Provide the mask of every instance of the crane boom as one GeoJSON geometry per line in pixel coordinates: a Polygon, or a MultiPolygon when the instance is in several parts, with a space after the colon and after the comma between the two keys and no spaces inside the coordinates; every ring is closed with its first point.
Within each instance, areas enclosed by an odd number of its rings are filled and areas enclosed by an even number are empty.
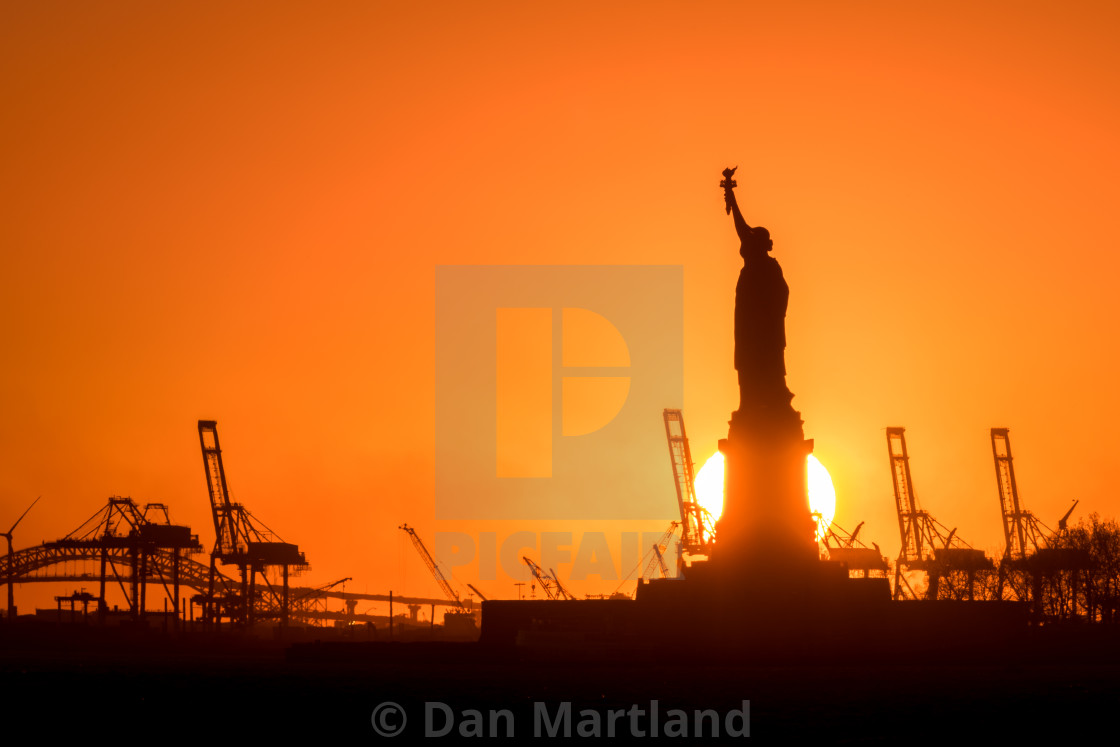
{"type": "MultiPolygon", "coordinates": [[[[1002,513],[1005,544],[1004,557],[1020,560],[1032,552],[1037,552],[1048,544],[1048,539],[1056,533],[1042,525],[1032,512],[1022,508],[1019,498],[1009,438],[1009,428],[991,428],[991,440],[1002,513]]],[[[1064,525],[1064,518],[1059,525],[1064,525]]]]}
{"type": "Polygon", "coordinates": [[[461,609],[466,610],[465,606],[444,575],[422,541],[413,528],[406,524],[402,524],[399,528],[407,533],[411,539],[414,546],[435,579],[448,599],[456,603],[461,609]]]}
{"type": "Polygon", "coordinates": [[[1074,499],[1072,505],[1062,517],[1058,520],[1058,532],[1060,533],[1065,531],[1067,527],[1067,521],[1079,502],[1079,499],[1074,499]]]}
{"type": "Polygon", "coordinates": [[[551,571],[551,576],[539,565],[526,556],[523,556],[523,561],[529,568],[533,576],[540,585],[549,600],[574,600],[575,598],[559,581],[556,576],[555,571],[551,571]]]}
{"type": "Polygon", "coordinates": [[[656,560],[658,564],[661,576],[663,578],[668,576],[668,568],[664,561],[661,549],[656,544],[653,548],[656,560]]]}
{"type": "Polygon", "coordinates": [[[665,409],[663,415],[674,478],[675,486],[681,518],[682,550],[690,554],[707,554],[712,533],[706,525],[705,518],[707,513],[697,500],[695,488],[695,472],[681,409],[665,409]]]}
{"type": "Polygon", "coordinates": [[[920,561],[922,557],[922,534],[915,497],[914,497],[908,456],[903,427],[889,427],[887,431],[888,446],[901,542],[900,558],[909,561],[920,561]]]}
{"type": "Polygon", "coordinates": [[[642,575],[643,579],[651,577],[655,569],[659,567],[663,578],[668,575],[668,570],[664,562],[662,554],[667,547],[670,540],[679,524],[679,522],[673,521],[659,539],[652,547],[654,557],[651,558],[642,575]]]}
{"type": "Polygon", "coordinates": [[[528,566],[533,577],[540,585],[548,599],[556,599],[552,581],[540,566],[526,556],[523,556],[522,560],[528,566]]]}
{"type": "Polygon", "coordinates": [[[215,553],[220,556],[230,556],[237,552],[239,535],[238,514],[230,500],[218,436],[216,421],[198,420],[198,429],[215,530],[215,553]]]}
{"type": "Polygon", "coordinates": [[[551,577],[555,584],[558,593],[562,599],[575,600],[575,596],[570,593],[561,583],[554,569],[550,569],[551,577]]]}
{"type": "Polygon", "coordinates": [[[1009,437],[1009,428],[992,428],[990,432],[992,448],[1000,500],[1005,544],[1005,557],[1022,558],[1026,555],[1028,544],[1027,530],[1024,524],[1024,514],[1021,510],[1013,466],[1009,437]]]}

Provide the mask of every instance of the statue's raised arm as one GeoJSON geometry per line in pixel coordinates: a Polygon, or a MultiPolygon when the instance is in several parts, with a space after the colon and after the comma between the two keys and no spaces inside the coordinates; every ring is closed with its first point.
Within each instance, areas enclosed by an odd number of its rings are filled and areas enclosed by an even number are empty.
{"type": "Polygon", "coordinates": [[[723,170],[723,180],[720,184],[724,191],[727,212],[734,215],[736,228],[741,242],[739,252],[744,262],[736,287],[735,318],[735,365],[740,377],[741,407],[754,407],[748,403],[776,403],[785,408],[792,396],[785,384],[784,350],[785,346],[784,322],[789,291],[778,262],[770,253],[774,247],[768,230],[761,226],[750,227],[743,218],[733,191],[735,168],[723,170]]]}
{"type": "Polygon", "coordinates": [[[728,213],[733,214],[737,233],[742,243],[748,242],[752,237],[752,229],[745,221],[739,207],[733,190],[737,183],[733,178],[737,167],[725,169],[722,173],[724,178],[719,184],[724,190],[725,206],[728,213]]]}

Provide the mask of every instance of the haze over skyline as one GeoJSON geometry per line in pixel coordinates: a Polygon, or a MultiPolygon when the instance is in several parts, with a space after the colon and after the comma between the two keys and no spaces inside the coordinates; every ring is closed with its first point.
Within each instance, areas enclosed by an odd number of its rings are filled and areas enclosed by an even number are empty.
{"type": "MultiPolygon", "coordinates": [[[[248,3],[230,7],[121,3],[105,8],[41,3],[2,11],[0,85],[7,107],[0,233],[4,253],[0,527],[6,529],[38,494],[44,497],[16,531],[16,548],[63,536],[115,495],[170,505],[173,520],[192,525],[207,549],[214,540],[194,423],[217,419],[233,495],[308,555],[313,569],[301,582],[317,585],[352,575],[349,590],[439,596],[399,529],[483,531],[479,523],[434,520],[434,268],[443,265],[678,265],[684,267],[683,400],[662,405],[683,408],[697,466],[713,452],[737,399],[731,332],[738,243],[717,185],[722,168],[738,164],[739,200],[749,220],[769,228],[791,292],[786,323],[788,384],[837,491],[837,521],[894,556],[899,546],[883,429],[906,426],[916,492],[924,507],[974,546],[998,554],[1002,539],[988,428],[1009,426],[1023,503],[1051,527],[1076,497],[1075,521],[1094,511],[1116,517],[1109,429],[1120,417],[1112,332],[1120,318],[1116,222],[1120,63],[1117,6],[1077,2],[1059,9],[1008,3],[949,3],[925,10],[894,5],[620,3],[549,8],[508,3],[482,6],[343,3],[322,7],[248,3]]],[[[664,444],[634,468],[659,489],[643,531],[660,531],[676,505],[664,444]]],[[[576,594],[611,591],[618,582],[571,582],[576,594]]],[[[16,595],[43,603],[48,594],[24,584],[16,595]]],[[[588,523],[588,529],[619,532],[620,523],[588,523]]],[[[493,596],[516,593],[502,578],[493,596]]]]}

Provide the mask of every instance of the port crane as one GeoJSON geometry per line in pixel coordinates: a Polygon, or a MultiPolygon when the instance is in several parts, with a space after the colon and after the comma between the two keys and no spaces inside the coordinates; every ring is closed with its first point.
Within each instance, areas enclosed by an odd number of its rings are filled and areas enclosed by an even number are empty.
{"type": "Polygon", "coordinates": [[[1031,511],[1021,509],[1010,447],[1009,428],[991,428],[990,435],[1001,507],[1003,530],[1005,541],[1004,558],[1018,560],[1024,560],[1029,553],[1037,552],[1040,548],[1046,546],[1046,536],[1053,533],[1043,526],[1031,511]]]}
{"type": "Polygon", "coordinates": [[[249,512],[245,506],[231,500],[215,421],[198,420],[198,430],[215,532],[215,542],[211,555],[209,591],[203,598],[204,618],[219,623],[224,616],[237,625],[250,626],[258,615],[268,609],[278,608],[280,625],[286,626],[289,619],[289,574],[301,572],[309,567],[305,557],[295,544],[284,542],[249,512]],[[233,593],[221,593],[218,588],[221,575],[217,568],[218,564],[236,566],[240,575],[239,590],[233,593]],[[280,569],[281,583],[279,591],[268,578],[267,570],[280,569]],[[273,597],[272,601],[262,598],[257,588],[258,577],[263,584],[263,594],[273,597]]]}
{"type": "Polygon", "coordinates": [[[1069,517],[1078,504],[1077,500],[1059,520],[1057,531],[1051,529],[1041,522],[1032,512],[1021,507],[1010,444],[1008,428],[992,428],[990,433],[1003,521],[1005,544],[1004,557],[1020,561],[1030,555],[1046,549],[1065,531],[1069,517]]]}
{"type": "Polygon", "coordinates": [[[682,411],[678,409],[664,409],[663,416],[681,519],[681,530],[680,551],[678,555],[678,570],[682,569],[687,558],[709,555],[714,537],[714,520],[710,513],[698,503],[695,488],[695,471],[684,423],[682,411]]]}
{"type": "Polygon", "coordinates": [[[937,599],[941,577],[951,572],[957,571],[967,573],[967,598],[973,599],[976,571],[991,570],[994,566],[981,550],[974,549],[957,536],[957,530],[947,528],[919,507],[914,491],[904,431],[902,427],[887,427],[887,442],[901,542],[900,554],[896,560],[894,594],[895,600],[918,597],[904,576],[905,571],[925,571],[928,581],[926,599],[937,599]]]}
{"type": "Polygon", "coordinates": [[[150,503],[142,508],[129,497],[112,496],[105,506],[64,538],[42,545],[52,552],[72,556],[83,555],[100,564],[99,575],[98,614],[103,615],[106,610],[106,593],[109,582],[115,580],[125,598],[132,616],[137,620],[145,613],[149,581],[154,577],[160,581],[172,606],[173,617],[177,622],[181,609],[180,588],[183,577],[189,575],[190,556],[202,550],[197,535],[192,535],[188,526],[171,524],[166,504],[150,503]],[[129,569],[128,586],[119,570],[129,569]]]}
{"type": "MultiPolygon", "coordinates": [[[[1077,499],[1058,521],[1058,530],[1051,530],[1030,511],[1022,507],[1017,486],[1008,428],[991,428],[990,433],[1005,543],[1003,557],[999,568],[997,596],[1003,600],[1005,588],[1010,587],[1013,596],[1020,601],[1031,601],[1034,614],[1040,617],[1048,611],[1042,609],[1044,598],[1055,598],[1057,595],[1043,595],[1043,585],[1057,574],[1066,573],[1072,585],[1071,601],[1076,605],[1078,583],[1088,581],[1080,577],[1089,567],[1089,558],[1086,552],[1070,548],[1058,548],[1058,540],[1066,530],[1068,520],[1078,503],[1077,499]]],[[[1048,610],[1061,617],[1065,610],[1048,610]]],[[[1076,614],[1075,606],[1069,613],[1076,614]]]]}

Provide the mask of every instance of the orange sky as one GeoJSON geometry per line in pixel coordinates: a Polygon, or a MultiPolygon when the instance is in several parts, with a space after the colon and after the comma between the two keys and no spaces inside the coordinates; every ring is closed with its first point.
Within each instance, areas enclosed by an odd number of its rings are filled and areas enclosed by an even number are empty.
{"type": "MultiPolygon", "coordinates": [[[[1120,417],[1114,332],[1120,317],[1116,179],[1120,166],[1120,13],[1115,4],[940,3],[920,9],[894,3],[566,3],[392,3],[82,4],[7,4],[0,13],[0,87],[5,109],[0,177],[1,325],[0,522],[5,529],[37,494],[44,498],[16,532],[17,547],[64,535],[115,494],[170,504],[173,517],[213,541],[195,422],[217,419],[232,491],[275,530],[307,551],[313,584],[352,575],[348,590],[439,595],[397,525],[407,520],[426,536],[455,522],[435,522],[433,507],[434,272],[438,264],[680,264],[684,270],[684,401],[695,457],[712,453],[736,402],[730,331],[739,248],[717,185],[721,168],[739,163],[739,198],[749,221],[769,227],[791,291],[787,323],[789,384],[817,454],[836,479],[839,523],[857,524],[892,557],[899,547],[883,428],[906,426],[917,496],[929,511],[975,546],[997,552],[1002,542],[988,428],[1010,427],[1022,500],[1051,526],[1076,496],[1080,511],[1117,516],[1110,432],[1120,417]]],[[[666,449],[649,454],[649,474],[664,473],[655,517],[672,514],[674,499],[666,449]]],[[[515,593],[505,580],[484,587],[499,598],[515,593]]],[[[611,591],[616,584],[586,583],[575,592],[611,591]]]]}

